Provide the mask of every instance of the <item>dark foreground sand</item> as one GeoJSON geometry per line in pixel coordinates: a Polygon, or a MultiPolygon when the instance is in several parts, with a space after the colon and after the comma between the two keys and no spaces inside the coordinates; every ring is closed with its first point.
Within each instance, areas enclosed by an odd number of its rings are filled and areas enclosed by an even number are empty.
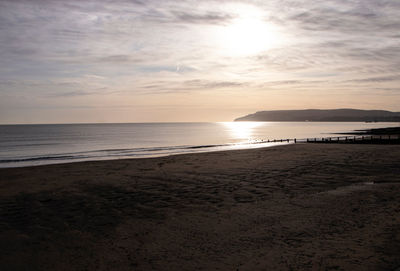
{"type": "Polygon", "coordinates": [[[151,159],[125,160],[79,163],[38,167],[0,170],[0,270],[241,270],[396,270],[400,265],[400,146],[364,145],[342,145],[298,144],[283,147],[184,155],[151,159]]]}

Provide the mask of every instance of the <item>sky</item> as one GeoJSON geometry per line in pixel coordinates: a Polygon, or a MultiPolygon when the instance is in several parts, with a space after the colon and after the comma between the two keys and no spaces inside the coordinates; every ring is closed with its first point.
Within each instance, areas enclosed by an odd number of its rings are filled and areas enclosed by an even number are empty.
{"type": "Polygon", "coordinates": [[[64,1],[58,0],[0,0],[0,123],[152,122],[229,121],[241,116],[263,110],[319,108],[323,109],[338,108],[379,109],[400,111],[400,0],[298,0],[240,1],[211,0],[207,1],[129,0],[64,1]]]}

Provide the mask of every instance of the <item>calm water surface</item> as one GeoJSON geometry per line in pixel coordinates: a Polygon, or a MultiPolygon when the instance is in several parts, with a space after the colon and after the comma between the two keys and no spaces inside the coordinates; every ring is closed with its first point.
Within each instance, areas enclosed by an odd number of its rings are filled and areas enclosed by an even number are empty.
{"type": "Polygon", "coordinates": [[[141,123],[119,124],[71,124],[49,125],[0,125],[0,167],[15,167],[92,160],[152,157],[176,154],[258,147],[274,146],[279,143],[258,143],[262,140],[292,138],[323,137],[335,133],[349,132],[353,130],[397,126],[399,123],[327,122],[223,122],[219,123],[141,123]]]}

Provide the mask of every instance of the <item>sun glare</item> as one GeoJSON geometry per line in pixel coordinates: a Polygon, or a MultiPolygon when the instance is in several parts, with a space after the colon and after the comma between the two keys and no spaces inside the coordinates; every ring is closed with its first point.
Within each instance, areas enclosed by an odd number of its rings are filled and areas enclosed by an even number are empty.
{"type": "Polygon", "coordinates": [[[280,35],[276,28],[265,20],[264,15],[261,11],[254,7],[246,6],[239,6],[241,7],[234,10],[238,17],[232,21],[232,23],[223,27],[219,36],[220,41],[223,52],[232,56],[244,56],[257,54],[274,47],[280,40],[280,35]]]}
{"type": "Polygon", "coordinates": [[[255,140],[254,135],[254,129],[262,124],[258,122],[223,122],[222,124],[227,128],[229,133],[230,133],[231,138],[232,138],[239,141],[250,141],[255,140]]]}

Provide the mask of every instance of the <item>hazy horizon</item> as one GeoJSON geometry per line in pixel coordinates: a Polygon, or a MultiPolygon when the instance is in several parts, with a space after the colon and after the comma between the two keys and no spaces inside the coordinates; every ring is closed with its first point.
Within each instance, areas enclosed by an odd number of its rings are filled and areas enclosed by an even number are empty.
{"type": "MultiPolygon", "coordinates": [[[[125,122],[85,122],[81,121],[73,122],[57,122],[38,123],[40,122],[32,123],[0,123],[0,125],[65,125],[72,124],[70,125],[79,124],[155,124],[160,123],[158,124],[169,123],[224,123],[235,122],[239,118],[261,112],[266,112],[263,110],[261,111],[253,112],[241,116],[235,117],[235,119],[224,121],[161,121],[125,122]]],[[[257,121],[252,120],[250,121],[244,121],[247,122],[267,122],[265,123],[272,122],[270,123],[277,122],[294,122],[292,123],[301,122],[321,122],[323,123],[328,122],[332,122],[333,121],[320,120],[322,121],[309,120],[305,121],[289,120],[279,120],[257,121]]],[[[307,109],[297,109],[292,111],[302,110],[365,110],[363,109],[342,108],[330,109],[305,108],[307,109]]],[[[349,123],[366,122],[364,121],[354,121],[350,120],[348,121],[336,121],[338,122],[349,123]]],[[[399,121],[374,121],[381,123],[396,123],[399,121]]],[[[271,111],[291,111],[293,110],[278,109],[280,110],[268,110],[271,111]]],[[[387,110],[382,110],[378,109],[377,111],[385,111],[387,110]]],[[[400,112],[392,112],[395,113],[400,113],[400,112]]]]}
{"type": "Polygon", "coordinates": [[[0,68],[0,124],[190,122],[212,122],[231,121],[238,117],[264,110],[355,108],[359,109],[400,111],[400,34],[400,2],[385,0],[345,1],[341,0],[321,1],[302,0],[298,1],[176,1],[142,0],[93,1],[5,0],[0,2],[0,54],[2,61],[0,68]]]}

